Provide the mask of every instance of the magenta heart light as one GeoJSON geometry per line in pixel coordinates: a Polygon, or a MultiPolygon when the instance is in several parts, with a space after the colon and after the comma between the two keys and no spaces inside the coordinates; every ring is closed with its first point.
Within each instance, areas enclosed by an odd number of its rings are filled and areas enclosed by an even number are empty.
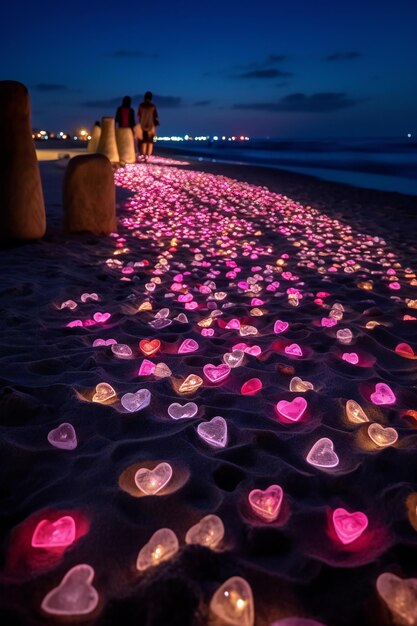
{"type": "Polygon", "coordinates": [[[279,334],[284,332],[288,329],[289,325],[288,322],[287,322],[280,320],[276,320],[274,324],[274,333],[279,334]]]}
{"type": "Polygon", "coordinates": [[[396,396],[392,390],[387,384],[383,383],[377,383],[375,386],[375,390],[370,397],[372,402],[377,405],[390,405],[396,403],[396,396]]]}
{"type": "Polygon", "coordinates": [[[181,344],[178,350],[178,353],[181,354],[189,353],[197,351],[199,347],[199,345],[195,340],[188,338],[190,339],[185,339],[181,344]]]}
{"type": "Polygon", "coordinates": [[[351,364],[356,365],[358,364],[359,360],[358,354],[353,352],[354,353],[343,353],[342,355],[342,359],[347,362],[351,364]]]}
{"type": "Polygon", "coordinates": [[[210,364],[204,365],[203,370],[204,374],[209,381],[215,383],[221,382],[223,380],[229,375],[231,370],[229,366],[224,363],[217,366],[210,364]]]}
{"type": "Polygon", "coordinates": [[[276,407],[280,415],[291,421],[299,421],[303,416],[307,408],[307,401],[302,397],[298,396],[291,401],[282,400],[277,403],[276,407]]]}
{"type": "Polygon", "coordinates": [[[156,365],[154,363],[147,359],[143,359],[139,369],[138,376],[148,376],[153,374],[155,370],[156,365]]]}
{"type": "Polygon", "coordinates": [[[40,548],[49,549],[61,547],[67,547],[74,542],[76,533],[76,526],[73,517],[69,516],[64,516],[53,522],[46,519],[41,520],[37,525],[33,534],[31,544],[33,547],[40,548]]]}
{"type": "Polygon", "coordinates": [[[51,430],[48,434],[47,438],[50,444],[57,448],[69,450],[74,450],[77,446],[77,439],[76,432],[72,424],[68,423],[62,423],[55,429],[51,430]]]}
{"type": "Polygon", "coordinates": [[[249,503],[252,509],[257,516],[268,522],[274,521],[278,518],[283,498],[283,489],[278,485],[275,484],[270,486],[265,490],[256,489],[251,491],[248,497],[249,503]]]}
{"type": "Polygon", "coordinates": [[[350,513],[343,508],[338,508],[333,512],[332,519],[334,528],[339,539],[344,545],[350,544],[362,535],[368,525],[368,518],[364,513],[358,512],[350,513]]]}
{"type": "Polygon", "coordinates": [[[59,586],[52,590],[47,594],[42,602],[41,607],[46,613],[59,616],[78,616],[86,615],[94,611],[97,606],[99,600],[99,596],[96,589],[91,584],[94,578],[95,571],[89,564],[80,564],[70,569],[64,577],[59,586]]]}
{"type": "Polygon", "coordinates": [[[303,356],[303,353],[301,348],[298,344],[294,343],[290,345],[285,347],[284,350],[285,354],[286,354],[292,357],[299,357],[303,356]]]}

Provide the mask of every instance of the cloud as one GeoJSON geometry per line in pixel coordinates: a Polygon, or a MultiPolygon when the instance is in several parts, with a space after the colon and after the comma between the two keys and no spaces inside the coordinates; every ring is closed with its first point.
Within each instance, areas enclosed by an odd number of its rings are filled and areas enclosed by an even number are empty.
{"type": "Polygon", "coordinates": [[[307,95],[303,93],[296,93],[288,95],[275,102],[247,103],[235,104],[232,108],[237,109],[256,110],[274,112],[297,112],[320,113],[327,113],[354,106],[360,101],[350,98],[346,93],[340,92],[320,92],[311,95],[307,95]]]}
{"type": "MultiPolygon", "coordinates": [[[[92,108],[115,108],[121,104],[122,96],[112,98],[86,101],[81,103],[81,106],[92,108]]],[[[180,97],[172,96],[164,96],[153,94],[153,100],[158,108],[178,108],[182,106],[182,100],[180,97]]],[[[143,99],[143,94],[131,96],[133,102],[141,102],[143,99]]]]}
{"type": "Polygon", "coordinates": [[[347,52],[337,52],[330,55],[329,55],[323,59],[326,61],[338,61],[353,60],[361,57],[362,56],[359,52],[355,51],[349,51],[347,52]]]}
{"type": "Polygon", "coordinates": [[[199,107],[204,107],[209,105],[213,102],[210,100],[199,100],[201,101],[196,101],[194,104],[194,106],[199,107]]]}
{"type": "Polygon", "coordinates": [[[278,69],[272,68],[266,68],[264,69],[256,69],[245,72],[235,75],[231,75],[232,78],[247,79],[268,79],[288,77],[293,74],[278,69]]]}
{"type": "Polygon", "coordinates": [[[34,86],[36,91],[45,92],[64,92],[69,91],[69,89],[66,85],[53,83],[40,83],[34,86]]]}

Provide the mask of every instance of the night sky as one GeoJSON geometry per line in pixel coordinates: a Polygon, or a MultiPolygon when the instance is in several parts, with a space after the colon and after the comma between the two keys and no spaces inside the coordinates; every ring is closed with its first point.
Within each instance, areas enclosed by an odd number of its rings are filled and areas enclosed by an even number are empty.
{"type": "Polygon", "coordinates": [[[88,0],[24,2],[4,2],[0,11],[2,34],[0,40],[1,78],[19,80],[30,89],[34,127],[45,127],[52,132],[74,130],[84,125],[88,127],[103,115],[113,115],[122,96],[131,95],[136,110],[145,90],[152,90],[161,120],[160,134],[247,134],[260,137],[318,137],[405,136],[407,132],[417,133],[417,0],[351,0],[347,2],[331,0],[213,0],[209,1],[169,0],[102,2],[88,0]]]}

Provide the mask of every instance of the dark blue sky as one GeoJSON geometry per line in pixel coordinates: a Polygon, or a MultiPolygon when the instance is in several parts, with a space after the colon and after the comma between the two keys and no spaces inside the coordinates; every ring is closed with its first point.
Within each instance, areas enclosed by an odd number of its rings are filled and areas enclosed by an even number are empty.
{"type": "Polygon", "coordinates": [[[347,2],[331,0],[249,0],[171,1],[163,0],[103,2],[92,0],[46,1],[40,2],[1,3],[0,18],[3,26],[0,40],[1,78],[19,80],[27,85],[31,93],[34,125],[56,131],[88,126],[103,115],[114,114],[116,102],[125,94],[132,95],[136,109],[145,90],[153,90],[161,119],[161,134],[206,133],[293,137],[360,136],[403,136],[408,132],[417,133],[417,0],[351,0],[347,2]]]}

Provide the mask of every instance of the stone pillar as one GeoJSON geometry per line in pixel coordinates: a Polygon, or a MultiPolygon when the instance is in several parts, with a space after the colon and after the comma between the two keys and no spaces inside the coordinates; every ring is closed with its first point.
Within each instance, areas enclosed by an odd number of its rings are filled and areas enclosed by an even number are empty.
{"type": "Polygon", "coordinates": [[[119,156],[116,142],[115,131],[115,119],[112,117],[103,117],[102,120],[101,134],[97,150],[98,153],[104,155],[112,162],[119,162],[119,156]]]}
{"type": "Polygon", "coordinates": [[[93,153],[97,152],[97,150],[99,143],[101,135],[101,127],[96,125],[94,125],[94,126],[91,133],[91,138],[88,144],[87,149],[88,152],[93,153]]]}
{"type": "Polygon", "coordinates": [[[98,154],[75,156],[70,160],[65,173],[63,187],[63,205],[65,217],[65,229],[71,232],[80,232],[87,231],[99,235],[107,235],[116,231],[115,200],[115,189],[112,165],[106,156],[98,154]]]}
{"type": "Polygon", "coordinates": [[[135,145],[134,136],[132,130],[129,128],[116,128],[116,138],[120,161],[126,163],[136,163],[135,145]]]}
{"type": "Polygon", "coordinates": [[[44,235],[46,228],[46,221],[43,195],[39,168],[32,133],[29,95],[25,86],[19,82],[11,81],[0,81],[0,240],[7,241],[18,240],[22,241],[39,239],[44,235]]]}

